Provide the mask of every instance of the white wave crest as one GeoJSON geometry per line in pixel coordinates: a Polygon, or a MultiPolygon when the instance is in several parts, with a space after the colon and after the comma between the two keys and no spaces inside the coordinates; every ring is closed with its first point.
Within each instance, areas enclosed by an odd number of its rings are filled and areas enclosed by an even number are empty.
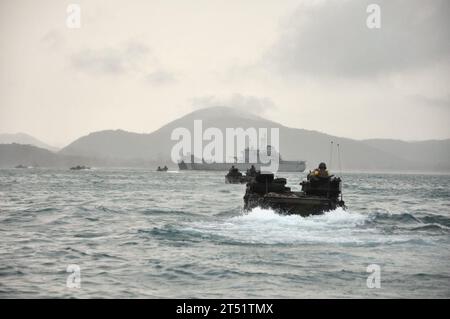
{"type": "Polygon", "coordinates": [[[318,243],[322,242],[351,243],[367,241],[361,237],[361,233],[368,231],[357,227],[365,222],[367,216],[357,213],[351,213],[340,208],[321,215],[316,215],[307,217],[303,217],[296,215],[280,215],[270,209],[255,208],[251,211],[243,215],[232,217],[223,221],[195,223],[191,229],[195,231],[222,236],[234,241],[249,243],[264,243],[268,244],[287,243],[318,243]]]}

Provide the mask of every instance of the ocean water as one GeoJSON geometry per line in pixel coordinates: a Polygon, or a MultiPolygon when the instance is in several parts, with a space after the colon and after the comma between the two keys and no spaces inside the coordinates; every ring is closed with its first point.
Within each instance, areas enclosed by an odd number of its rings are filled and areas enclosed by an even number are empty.
{"type": "MultiPolygon", "coordinates": [[[[349,207],[313,217],[281,216],[270,210],[256,209],[247,213],[242,211],[245,185],[224,184],[224,173],[210,172],[176,172],[160,173],[142,169],[96,169],[84,171],[41,169],[2,169],[0,173],[0,297],[41,298],[204,298],[379,298],[450,297],[450,175],[376,174],[344,173],[344,199],[349,207]],[[380,288],[367,288],[367,267],[373,264],[380,266],[380,288]],[[73,264],[80,268],[80,288],[67,287],[67,266],[73,264]]],[[[278,174],[288,178],[288,185],[296,189],[304,174],[278,174]]]]}

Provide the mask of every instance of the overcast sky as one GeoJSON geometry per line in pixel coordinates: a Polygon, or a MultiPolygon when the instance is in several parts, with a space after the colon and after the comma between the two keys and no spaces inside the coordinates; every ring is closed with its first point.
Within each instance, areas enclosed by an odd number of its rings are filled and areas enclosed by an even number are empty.
{"type": "Polygon", "coordinates": [[[329,1],[272,0],[196,0],[192,1],[178,0],[94,0],[79,1],[43,0],[0,0],[0,133],[25,132],[56,146],[63,146],[81,136],[94,131],[119,128],[136,132],[151,132],[170,121],[200,107],[227,105],[249,110],[288,126],[316,130],[335,135],[359,139],[370,138],[389,138],[416,140],[450,138],[450,0],[329,1]],[[76,2],[81,6],[81,29],[71,29],[66,26],[67,5],[76,2]],[[375,2],[381,7],[381,29],[368,29],[366,6],[375,2]]]}

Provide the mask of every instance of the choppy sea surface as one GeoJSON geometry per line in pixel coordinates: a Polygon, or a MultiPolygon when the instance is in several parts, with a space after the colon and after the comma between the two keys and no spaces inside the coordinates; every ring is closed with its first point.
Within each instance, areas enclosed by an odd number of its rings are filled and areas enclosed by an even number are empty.
{"type": "MultiPolygon", "coordinates": [[[[0,173],[0,298],[241,298],[432,298],[439,297],[450,298],[450,175],[370,174],[344,173],[344,199],[348,207],[314,217],[282,216],[270,210],[255,209],[247,213],[242,210],[245,185],[224,184],[224,172],[154,172],[142,169],[96,169],[81,171],[43,169],[2,169],[0,173]],[[380,288],[367,288],[368,266],[374,264],[380,266],[380,288]],[[80,267],[80,288],[67,287],[68,264],[80,267]]],[[[289,186],[297,190],[304,174],[281,174],[277,176],[287,177],[289,186]]]]}

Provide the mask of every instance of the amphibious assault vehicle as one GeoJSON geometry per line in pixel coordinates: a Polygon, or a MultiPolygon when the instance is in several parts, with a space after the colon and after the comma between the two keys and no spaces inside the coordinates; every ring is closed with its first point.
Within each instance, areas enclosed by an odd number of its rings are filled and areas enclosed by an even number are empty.
{"type": "Polygon", "coordinates": [[[251,168],[247,169],[246,174],[247,175],[244,175],[237,169],[233,165],[225,176],[225,182],[231,184],[240,184],[247,183],[253,181],[257,174],[259,174],[259,171],[256,171],[255,167],[252,164],[251,168]]]}
{"type": "Polygon", "coordinates": [[[302,187],[300,192],[291,191],[291,187],[286,187],[286,178],[274,178],[274,174],[270,173],[258,173],[252,182],[247,183],[246,192],[244,198],[244,210],[250,210],[256,207],[269,208],[273,209],[282,214],[297,214],[303,216],[315,215],[336,209],[338,207],[346,208],[342,198],[341,179],[332,175],[324,177],[308,175],[308,179],[299,183],[302,187]]]}

